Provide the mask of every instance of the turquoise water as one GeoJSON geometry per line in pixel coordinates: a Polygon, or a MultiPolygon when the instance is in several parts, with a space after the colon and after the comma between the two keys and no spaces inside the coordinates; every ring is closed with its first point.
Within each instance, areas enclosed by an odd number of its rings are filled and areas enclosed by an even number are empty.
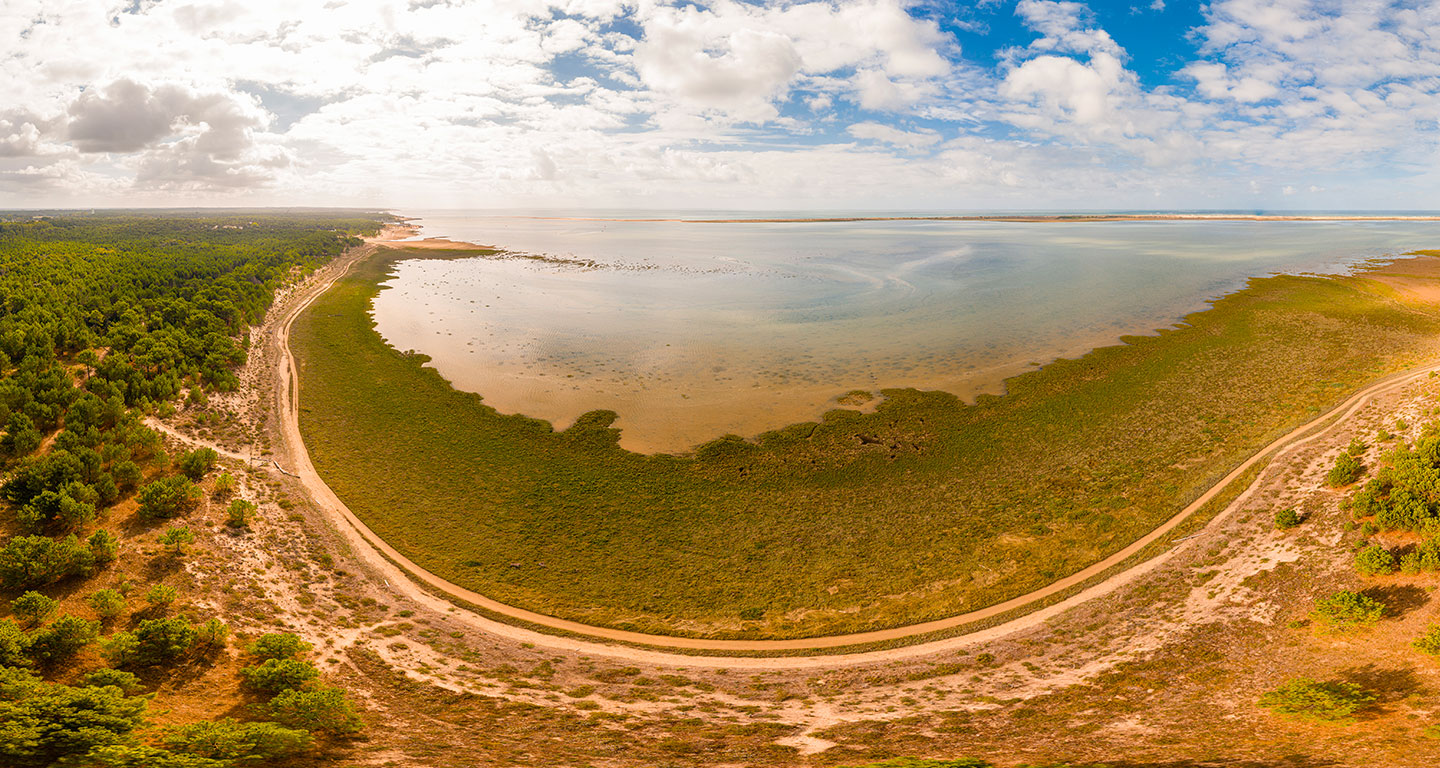
{"type": "Polygon", "coordinates": [[[1032,366],[1166,326],[1256,276],[1284,272],[1340,272],[1365,259],[1440,245],[1440,224],[1432,222],[1275,221],[1025,222],[930,221],[790,223],[703,223],[563,220],[436,211],[420,215],[424,235],[466,240],[561,261],[509,258],[403,262],[374,305],[379,332],[397,348],[419,350],[457,387],[479,393],[496,408],[551,420],[560,428],[588,409],[617,410],[623,445],[639,451],[678,451],[727,432],[747,435],[817,416],[848,390],[914,386],[964,395],[1003,391],[1003,380],[1032,366]]]}

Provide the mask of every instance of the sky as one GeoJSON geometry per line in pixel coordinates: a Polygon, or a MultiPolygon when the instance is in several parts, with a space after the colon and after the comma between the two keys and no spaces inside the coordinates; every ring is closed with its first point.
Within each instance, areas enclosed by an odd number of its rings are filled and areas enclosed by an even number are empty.
{"type": "Polygon", "coordinates": [[[424,208],[693,208],[757,210],[1218,209],[1440,210],[1440,3],[1417,0],[1267,0],[1063,2],[1048,0],[844,0],[779,2],[617,0],[0,0],[0,207],[312,205],[424,208]]]}

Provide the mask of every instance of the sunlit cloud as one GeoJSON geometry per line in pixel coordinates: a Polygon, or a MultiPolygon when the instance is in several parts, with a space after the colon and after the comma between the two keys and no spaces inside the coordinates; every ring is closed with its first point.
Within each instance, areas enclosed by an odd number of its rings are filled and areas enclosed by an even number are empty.
{"type": "Polygon", "coordinates": [[[1435,169],[1440,96],[1440,9],[1416,3],[1220,0],[1182,23],[1173,4],[1139,2],[1134,9],[1045,0],[957,5],[891,0],[672,3],[655,0],[349,0],[344,2],[11,0],[0,7],[0,35],[15,42],[0,64],[0,205],[257,203],[416,206],[806,206],[1043,207],[1252,205],[1272,188],[1274,204],[1319,207],[1433,207],[1440,198],[1435,169]],[[1136,55],[1152,33],[1178,42],[1163,61],[1136,55]]]}

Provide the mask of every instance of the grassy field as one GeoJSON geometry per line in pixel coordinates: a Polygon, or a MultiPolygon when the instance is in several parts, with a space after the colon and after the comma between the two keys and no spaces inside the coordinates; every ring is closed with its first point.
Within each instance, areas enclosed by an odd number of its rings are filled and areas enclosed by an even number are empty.
{"type": "Polygon", "coordinates": [[[516,606],[586,622],[651,632],[741,638],[809,636],[881,628],[948,616],[1012,597],[1082,568],[1129,543],[1168,517],[1264,444],[1370,380],[1431,355],[1440,319],[1383,284],[1366,278],[1261,278],[1175,329],[1051,365],[1008,381],[1009,394],[965,406],[947,393],[889,389],[876,413],[834,410],[821,422],[797,424],[750,441],[724,437],[687,456],[643,456],[618,449],[610,413],[594,412],[561,433],[539,420],[497,413],[474,394],[458,392],[415,357],[394,352],[375,332],[366,310],[395,258],[436,258],[437,253],[395,251],[361,264],[297,319],[291,341],[300,363],[301,427],[318,472],[369,526],[416,562],[447,579],[516,606]]]}

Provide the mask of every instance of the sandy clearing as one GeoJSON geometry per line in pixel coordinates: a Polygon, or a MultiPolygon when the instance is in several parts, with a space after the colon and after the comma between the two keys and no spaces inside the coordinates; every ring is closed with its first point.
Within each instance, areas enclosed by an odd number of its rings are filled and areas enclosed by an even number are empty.
{"type": "MultiPolygon", "coordinates": [[[[403,247],[407,244],[371,240],[339,258],[330,273],[298,291],[275,318],[275,332],[266,339],[276,353],[277,368],[273,391],[283,439],[278,455],[287,459],[316,503],[363,561],[377,572],[391,590],[491,634],[547,648],[676,667],[758,669],[811,669],[893,661],[955,650],[1032,628],[1082,603],[1113,592],[1158,567],[1191,543],[1184,543],[1046,608],[974,633],[900,648],[845,654],[770,658],[696,656],[596,642],[605,640],[698,651],[760,652],[780,650],[809,650],[902,639],[959,626],[1019,608],[1076,585],[1108,569],[1168,533],[1256,463],[1270,455],[1275,458],[1322,437],[1343,424],[1376,396],[1405,386],[1440,369],[1434,364],[1385,378],[1356,393],[1336,407],[1267,445],[1161,526],[1115,554],[1079,572],[1033,592],[990,607],[936,621],[885,630],[819,638],[760,641],[711,640],[650,635],[582,624],[506,605],[449,582],[421,568],[383,541],[350,511],[313,469],[298,428],[298,382],[287,336],[295,318],[354,264],[381,247],[403,247]],[[595,640],[561,637],[514,626],[463,610],[420,586],[416,579],[435,590],[499,614],[546,627],[582,635],[595,640]]],[[[1249,500],[1267,472],[1261,472],[1248,488],[1205,527],[1207,531],[1249,500]]],[[[190,440],[167,428],[168,433],[190,440]]]]}

